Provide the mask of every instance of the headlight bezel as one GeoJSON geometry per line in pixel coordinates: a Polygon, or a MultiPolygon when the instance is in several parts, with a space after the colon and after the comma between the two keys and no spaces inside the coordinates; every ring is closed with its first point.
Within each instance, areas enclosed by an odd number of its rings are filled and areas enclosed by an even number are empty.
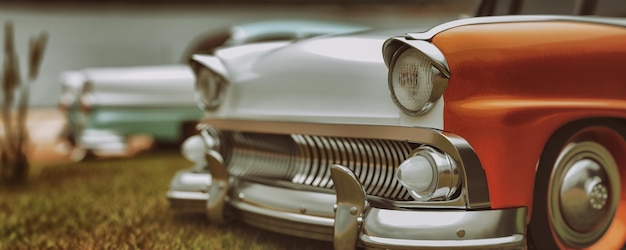
{"type": "Polygon", "coordinates": [[[198,105],[201,109],[210,111],[218,108],[223,102],[227,85],[226,79],[205,66],[201,66],[196,72],[196,76],[194,96],[198,105]]]}
{"type": "Polygon", "coordinates": [[[190,66],[195,75],[194,92],[194,97],[199,108],[206,111],[215,111],[221,106],[224,100],[229,83],[228,72],[224,64],[216,57],[211,55],[193,54],[190,62],[190,66]]]}

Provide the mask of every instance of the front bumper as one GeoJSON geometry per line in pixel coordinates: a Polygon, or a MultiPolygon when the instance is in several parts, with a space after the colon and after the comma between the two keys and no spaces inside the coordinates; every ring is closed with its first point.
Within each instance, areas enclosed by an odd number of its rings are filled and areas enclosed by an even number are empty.
{"type": "Polygon", "coordinates": [[[127,150],[128,145],[125,136],[120,134],[115,131],[106,129],[85,129],[79,132],[76,139],[77,145],[86,149],[102,154],[124,154],[127,150]]]}
{"type": "Polygon", "coordinates": [[[172,209],[177,212],[204,213],[206,212],[206,204],[209,196],[208,191],[212,179],[210,173],[199,171],[195,171],[191,169],[183,170],[177,172],[171,182],[170,187],[166,195],[172,209]]]}
{"type": "Polygon", "coordinates": [[[126,137],[120,133],[112,129],[108,129],[90,128],[86,126],[88,118],[88,115],[81,112],[76,105],[65,107],[60,107],[60,110],[65,113],[66,123],[64,128],[59,135],[61,139],[66,139],[72,146],[87,150],[105,154],[121,154],[126,152],[127,148],[126,137]]]}
{"type": "MultiPolygon", "coordinates": [[[[230,214],[250,225],[272,231],[296,236],[328,241],[335,241],[335,246],[341,246],[338,241],[353,241],[357,244],[369,249],[481,249],[524,248],[527,210],[523,208],[473,210],[432,208],[402,208],[376,201],[376,197],[366,197],[366,205],[361,213],[352,216],[348,213],[341,213],[341,204],[337,210],[338,194],[321,189],[317,190],[280,182],[267,183],[260,181],[237,178],[231,178],[228,191],[223,199],[226,200],[226,214],[230,214]],[[353,219],[358,232],[354,235],[337,233],[353,219]]],[[[215,183],[211,174],[188,170],[179,172],[174,178],[167,194],[171,207],[178,211],[189,211],[215,213],[206,205],[211,197],[209,193],[211,185],[215,183]]]]}

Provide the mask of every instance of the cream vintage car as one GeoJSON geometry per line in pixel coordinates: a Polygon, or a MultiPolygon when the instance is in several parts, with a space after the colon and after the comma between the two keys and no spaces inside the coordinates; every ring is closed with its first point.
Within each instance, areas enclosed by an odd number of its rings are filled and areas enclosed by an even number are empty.
{"type": "Polygon", "coordinates": [[[176,173],[166,194],[174,210],[203,212],[213,224],[236,219],[259,228],[302,237],[332,241],[336,249],[528,249],[619,249],[626,243],[626,91],[626,46],[626,19],[618,18],[545,15],[523,15],[467,18],[444,23],[419,32],[393,31],[369,32],[309,39],[286,45],[280,42],[247,45],[217,50],[211,55],[193,55],[192,69],[196,75],[196,93],[205,113],[198,127],[200,134],[186,140],[182,152],[196,166],[176,173]]]}
{"type": "Polygon", "coordinates": [[[182,58],[185,63],[168,65],[97,68],[87,68],[75,71],[69,71],[61,73],[62,92],[59,98],[59,107],[65,114],[68,122],[60,137],[70,146],[70,157],[77,162],[94,153],[98,155],[123,153],[127,151],[127,139],[129,135],[144,134],[153,137],[157,142],[176,143],[181,142],[185,137],[190,124],[192,128],[196,120],[201,117],[202,111],[198,109],[193,97],[194,87],[194,76],[186,62],[192,53],[209,52],[218,47],[225,47],[264,41],[291,41],[320,35],[355,31],[368,29],[362,25],[323,21],[303,20],[272,20],[236,25],[228,29],[201,36],[192,42],[182,58]]]}

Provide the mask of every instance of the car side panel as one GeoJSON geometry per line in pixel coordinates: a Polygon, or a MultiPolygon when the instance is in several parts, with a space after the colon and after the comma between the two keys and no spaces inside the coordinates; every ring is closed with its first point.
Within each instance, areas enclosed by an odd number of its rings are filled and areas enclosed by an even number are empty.
{"type": "Polygon", "coordinates": [[[105,107],[98,107],[92,111],[86,121],[86,129],[111,130],[121,135],[146,134],[153,136],[155,140],[166,142],[178,142],[183,135],[182,127],[185,122],[192,122],[202,117],[202,111],[196,107],[179,107],[157,108],[133,108],[129,107],[124,109],[105,107]]]}
{"type": "Polygon", "coordinates": [[[623,60],[626,56],[626,29],[615,26],[574,22],[526,22],[472,25],[459,27],[440,33],[433,39],[433,43],[441,49],[448,61],[452,75],[444,96],[444,129],[462,136],[474,147],[486,171],[492,207],[497,208],[524,206],[531,207],[534,177],[537,161],[548,138],[561,126],[575,120],[591,117],[617,117],[626,118],[626,64],[623,60]]]}
{"type": "Polygon", "coordinates": [[[176,64],[172,65],[144,66],[115,68],[102,68],[88,69],[84,70],[87,81],[91,82],[93,86],[93,97],[91,105],[96,106],[104,106],[124,108],[131,107],[142,107],[146,108],[155,107],[196,107],[193,95],[195,78],[192,71],[187,65],[181,64],[176,64]]]}

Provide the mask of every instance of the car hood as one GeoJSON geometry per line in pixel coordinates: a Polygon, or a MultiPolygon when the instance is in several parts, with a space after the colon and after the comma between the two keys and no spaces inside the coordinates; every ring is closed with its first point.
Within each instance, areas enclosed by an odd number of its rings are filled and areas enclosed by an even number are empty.
{"type": "Polygon", "coordinates": [[[371,31],[347,35],[318,37],[288,44],[272,43],[275,47],[261,52],[257,51],[243,56],[237,56],[245,53],[246,48],[235,47],[218,51],[214,54],[222,61],[228,72],[229,83],[224,104],[216,111],[207,113],[207,118],[216,117],[226,118],[344,123],[401,124],[402,114],[394,105],[389,94],[387,79],[387,69],[383,61],[381,50],[383,43],[388,37],[405,34],[401,31],[371,31]]]}

